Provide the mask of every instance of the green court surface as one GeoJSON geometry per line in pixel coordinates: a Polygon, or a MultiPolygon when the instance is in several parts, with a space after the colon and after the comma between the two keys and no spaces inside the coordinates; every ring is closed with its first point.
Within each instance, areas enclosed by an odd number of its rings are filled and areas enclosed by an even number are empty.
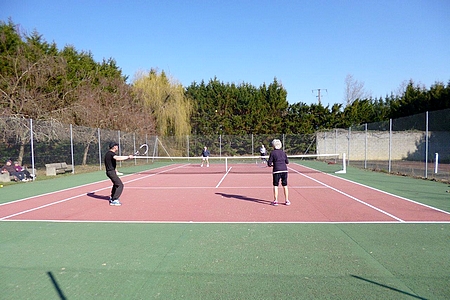
{"type": "MultiPolygon", "coordinates": [[[[166,223],[143,224],[135,223],[70,223],[1,221],[0,226],[0,299],[450,299],[450,223],[324,224],[297,224],[243,223],[234,224],[166,223]]],[[[447,184],[350,169],[347,173],[339,176],[449,211],[450,194],[446,193],[447,184]]],[[[64,176],[48,180],[5,186],[2,190],[2,203],[33,195],[105,179],[104,172],[64,176]]],[[[137,167],[120,169],[124,172],[136,172],[137,167]]]]}

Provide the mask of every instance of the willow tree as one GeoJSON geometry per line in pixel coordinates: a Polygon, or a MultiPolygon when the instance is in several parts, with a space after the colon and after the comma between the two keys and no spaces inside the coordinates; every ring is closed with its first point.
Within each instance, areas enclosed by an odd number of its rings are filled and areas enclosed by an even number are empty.
{"type": "Polygon", "coordinates": [[[135,92],[146,107],[150,108],[156,123],[156,130],[159,136],[175,136],[179,137],[188,135],[191,129],[190,124],[190,115],[192,111],[192,103],[184,96],[184,87],[175,80],[168,78],[163,70],[159,73],[153,69],[148,74],[142,73],[137,75],[133,83],[133,87],[135,92]]]}

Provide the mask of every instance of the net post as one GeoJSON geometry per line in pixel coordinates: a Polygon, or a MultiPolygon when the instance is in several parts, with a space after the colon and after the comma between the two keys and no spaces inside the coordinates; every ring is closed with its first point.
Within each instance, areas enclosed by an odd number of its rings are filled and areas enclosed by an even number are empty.
{"type": "Polygon", "coordinates": [[[228,170],[228,159],[229,158],[225,157],[225,172],[229,171],[228,170]]]}
{"type": "Polygon", "coordinates": [[[343,169],[339,171],[338,171],[334,173],[342,174],[346,174],[346,155],[347,154],[343,153],[343,169]]]}

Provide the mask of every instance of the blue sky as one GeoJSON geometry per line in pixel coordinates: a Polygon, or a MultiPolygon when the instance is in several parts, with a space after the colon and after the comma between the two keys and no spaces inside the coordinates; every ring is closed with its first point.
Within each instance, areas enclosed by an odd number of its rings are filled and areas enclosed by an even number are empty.
{"type": "Polygon", "coordinates": [[[317,103],[317,89],[327,89],[321,92],[323,105],[343,103],[346,77],[349,73],[356,80],[364,83],[365,90],[375,97],[384,97],[392,92],[396,93],[404,82],[411,79],[427,88],[437,81],[448,83],[450,78],[450,0],[310,1],[234,1],[195,1],[149,0],[145,1],[39,0],[15,0],[0,4],[0,20],[7,21],[9,17],[26,32],[38,31],[49,42],[55,42],[61,50],[66,45],[73,45],[77,50],[90,51],[98,62],[112,57],[131,81],[138,70],[147,71],[153,68],[163,70],[184,86],[188,86],[193,82],[208,81],[215,77],[225,83],[249,83],[257,87],[264,83],[270,84],[275,77],[287,90],[289,103],[317,103]]]}

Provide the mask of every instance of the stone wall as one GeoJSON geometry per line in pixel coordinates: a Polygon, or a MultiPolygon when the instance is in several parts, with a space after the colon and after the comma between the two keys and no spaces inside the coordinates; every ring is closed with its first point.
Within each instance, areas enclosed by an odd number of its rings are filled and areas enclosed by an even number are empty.
{"type": "MultiPolygon", "coordinates": [[[[414,160],[425,161],[426,136],[426,132],[420,131],[393,131],[391,136],[388,131],[356,131],[337,129],[332,131],[316,133],[317,154],[334,153],[342,154],[346,153],[347,158],[351,160],[388,160],[389,156],[393,160],[414,160]]],[[[439,161],[450,161],[450,132],[446,131],[436,131],[434,132],[429,132],[429,146],[428,157],[431,161],[435,156],[435,153],[439,153],[439,161]]]]}

